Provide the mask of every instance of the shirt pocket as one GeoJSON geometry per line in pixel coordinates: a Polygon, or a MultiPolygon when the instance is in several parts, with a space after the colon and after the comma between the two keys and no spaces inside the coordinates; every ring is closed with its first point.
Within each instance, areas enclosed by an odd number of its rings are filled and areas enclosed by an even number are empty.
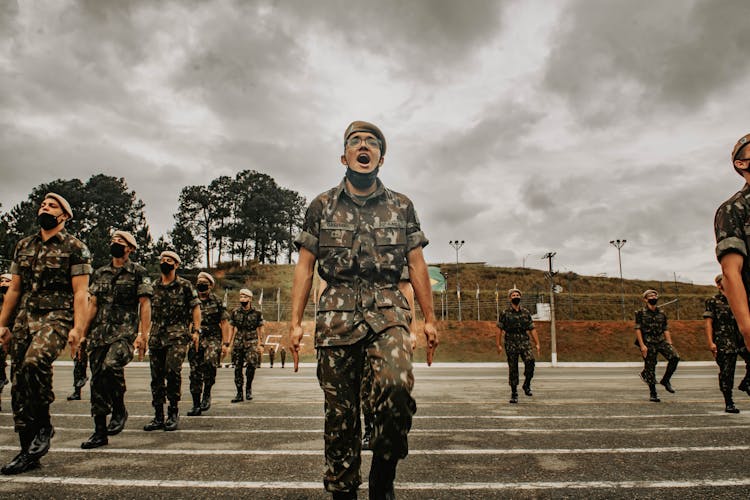
{"type": "Polygon", "coordinates": [[[400,275],[406,262],[406,249],[407,245],[406,224],[399,221],[394,222],[376,223],[373,227],[375,240],[377,259],[381,269],[392,271],[398,271],[400,275]]]}
{"type": "Polygon", "coordinates": [[[354,245],[356,227],[352,224],[321,221],[321,225],[319,237],[319,263],[324,273],[331,275],[339,274],[351,268],[353,263],[352,253],[352,249],[354,245]]]}

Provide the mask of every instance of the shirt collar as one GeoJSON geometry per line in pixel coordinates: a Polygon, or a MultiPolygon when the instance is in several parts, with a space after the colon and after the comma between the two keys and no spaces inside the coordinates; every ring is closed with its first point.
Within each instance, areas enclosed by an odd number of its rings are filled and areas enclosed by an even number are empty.
{"type": "Polygon", "coordinates": [[[346,183],[346,178],[344,178],[336,189],[335,195],[338,199],[343,192],[356,204],[362,206],[368,201],[381,196],[385,193],[385,189],[384,185],[380,179],[376,177],[376,188],[374,192],[364,197],[356,195],[350,192],[346,183]]]}

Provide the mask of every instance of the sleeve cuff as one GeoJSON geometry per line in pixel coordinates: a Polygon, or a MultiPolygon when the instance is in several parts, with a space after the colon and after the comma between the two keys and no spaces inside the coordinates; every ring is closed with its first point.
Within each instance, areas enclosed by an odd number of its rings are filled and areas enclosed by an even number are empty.
{"type": "Polygon", "coordinates": [[[295,240],[294,244],[298,251],[303,247],[309,251],[315,256],[318,257],[318,238],[306,231],[302,231],[295,240]]]}
{"type": "Polygon", "coordinates": [[[79,264],[71,266],[70,275],[73,276],[85,275],[89,275],[93,273],[93,267],[89,264],[79,264]]]}
{"type": "Polygon", "coordinates": [[[12,262],[10,267],[9,271],[11,274],[20,275],[20,267],[16,262],[12,262]]]}
{"type": "Polygon", "coordinates": [[[407,237],[407,252],[419,247],[423,247],[427,246],[429,242],[423,232],[420,230],[409,234],[407,237]]]}
{"type": "Polygon", "coordinates": [[[747,257],[747,247],[744,241],[737,237],[733,236],[724,239],[718,242],[715,248],[717,259],[721,259],[721,257],[728,253],[735,252],[740,254],[744,257],[747,257]]]}

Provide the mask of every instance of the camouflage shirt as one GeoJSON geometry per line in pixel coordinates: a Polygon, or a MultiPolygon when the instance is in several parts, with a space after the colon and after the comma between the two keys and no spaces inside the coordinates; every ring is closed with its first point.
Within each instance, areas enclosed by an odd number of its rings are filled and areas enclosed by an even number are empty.
{"type": "Polygon", "coordinates": [[[65,231],[62,230],[44,242],[40,233],[21,239],[16,246],[10,272],[21,277],[21,293],[20,308],[37,313],[44,313],[55,310],[60,311],[68,311],[72,321],[74,296],[72,282],[73,276],[88,275],[92,273],[91,255],[85,244],[65,231]]]}
{"type": "Polygon", "coordinates": [[[377,189],[366,197],[353,196],[348,190],[344,181],[334,188],[316,197],[308,207],[301,233],[294,242],[297,248],[305,248],[317,258],[319,274],[328,284],[319,299],[316,327],[316,347],[352,345],[366,336],[370,328],[376,332],[398,325],[408,329],[410,314],[408,302],[397,288],[409,251],[428,244],[411,201],[405,196],[386,188],[377,179],[377,189]]]}
{"type": "Polygon", "coordinates": [[[212,339],[222,339],[221,324],[221,320],[229,320],[229,315],[221,300],[214,293],[210,293],[206,299],[200,299],[201,313],[201,337],[212,339]]]}
{"type": "Polygon", "coordinates": [[[517,312],[513,307],[509,307],[502,312],[499,320],[497,326],[505,332],[504,341],[507,342],[520,343],[529,342],[528,332],[535,328],[530,311],[522,306],[517,312]]]}
{"type": "Polygon", "coordinates": [[[158,279],[154,286],[154,293],[152,301],[152,331],[149,341],[150,347],[160,347],[164,345],[179,344],[188,344],[191,338],[188,327],[192,320],[192,311],[195,306],[200,305],[200,301],[195,290],[189,281],[177,276],[173,281],[165,285],[158,279]]]}
{"type": "Polygon", "coordinates": [[[714,222],[715,235],[717,244],[715,250],[717,259],[720,261],[723,256],[729,253],[739,253],[744,259],[741,273],[745,289],[750,291],[750,259],[748,259],[748,248],[750,244],[750,185],[745,184],[742,189],[722,204],[716,212],[714,222]]]}
{"type": "Polygon", "coordinates": [[[257,344],[259,340],[258,337],[257,329],[265,323],[260,312],[251,307],[245,311],[241,306],[232,311],[230,319],[230,323],[237,328],[237,333],[235,337],[235,343],[252,344],[257,344]]]}
{"type": "Polygon", "coordinates": [[[120,268],[114,267],[111,263],[99,268],[94,272],[89,289],[90,294],[96,298],[97,311],[88,335],[91,347],[111,344],[121,339],[125,339],[132,342],[137,332],[139,319],[139,297],[152,297],[153,293],[152,281],[148,276],[145,268],[129,260],[120,268]]]}
{"type": "Polygon", "coordinates": [[[664,333],[668,328],[666,315],[658,307],[652,312],[647,306],[642,309],[635,312],[635,328],[641,330],[644,343],[655,344],[665,340],[664,333]]]}
{"type": "Polygon", "coordinates": [[[712,319],[713,341],[716,345],[718,351],[728,353],[736,353],[740,347],[744,346],[744,342],[738,328],[727,299],[723,294],[719,293],[705,301],[705,310],[703,317],[712,319]]]}

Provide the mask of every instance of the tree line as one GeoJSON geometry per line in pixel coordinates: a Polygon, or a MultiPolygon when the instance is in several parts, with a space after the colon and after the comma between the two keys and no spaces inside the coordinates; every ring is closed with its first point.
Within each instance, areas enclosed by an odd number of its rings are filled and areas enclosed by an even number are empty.
{"type": "Polygon", "coordinates": [[[66,230],[86,243],[92,254],[94,266],[98,267],[110,261],[109,247],[112,230],[119,229],[131,232],[139,243],[138,260],[150,267],[155,266],[155,258],[162,250],[175,250],[183,260],[183,267],[191,267],[200,263],[209,268],[231,260],[243,265],[252,260],[264,263],[290,262],[294,250],[293,236],[301,228],[306,200],[296,192],[279,186],[271,176],[246,169],[234,177],[220,176],[206,185],[184,186],[181,191],[172,229],[154,241],[144,211],[144,204],[128,186],[125,179],[101,174],[92,175],[85,183],[79,179],[58,179],[35,187],[26,199],[2,214],[0,221],[0,268],[7,269],[18,239],[38,232],[37,210],[46,193],[55,192],[66,198],[72,206],[74,218],[66,223],[66,230]]]}

